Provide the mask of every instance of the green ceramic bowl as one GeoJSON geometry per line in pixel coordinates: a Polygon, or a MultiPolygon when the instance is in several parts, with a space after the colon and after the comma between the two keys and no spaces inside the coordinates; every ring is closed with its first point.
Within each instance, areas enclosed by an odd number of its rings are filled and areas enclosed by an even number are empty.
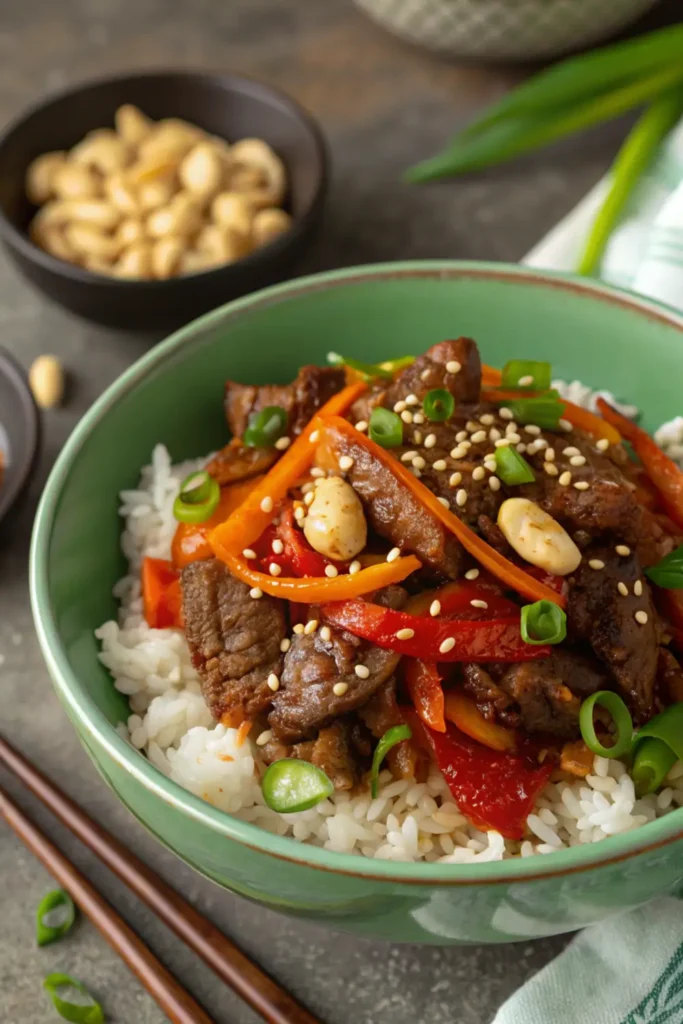
{"type": "Polygon", "coordinates": [[[135,816],[170,849],[218,884],[271,907],[367,935],[424,943],[502,942],[530,938],[574,929],[674,889],[683,877],[683,808],[629,834],[547,856],[470,866],[392,863],[337,854],[275,836],[216,810],[168,780],[117,734],[114,726],[127,715],[127,705],[98,661],[93,629],[116,612],[110,589],[125,568],[119,549],[118,490],[133,486],[156,441],[163,441],[177,460],[204,453],[226,441],[221,399],[225,377],[257,382],[288,380],[302,362],[323,362],[328,349],[372,360],[421,351],[440,339],[466,333],[478,339],[486,362],[501,365],[511,354],[551,360],[558,375],[609,388],[641,406],[649,428],[682,411],[680,383],[683,378],[683,318],[661,307],[599,285],[493,264],[427,262],[349,269],[291,282],[237,301],[194,322],[141,359],[106,392],[83,419],[62,452],[46,486],[35,524],[30,567],[34,617],[43,652],[63,705],[100,772],[135,816]]]}

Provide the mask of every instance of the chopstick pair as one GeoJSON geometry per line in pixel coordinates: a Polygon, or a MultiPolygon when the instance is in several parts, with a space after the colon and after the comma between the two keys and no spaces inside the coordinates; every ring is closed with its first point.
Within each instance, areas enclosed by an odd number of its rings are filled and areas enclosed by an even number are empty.
{"type": "MultiPolygon", "coordinates": [[[[4,739],[0,736],[0,762],[10,771],[125,884],[238,995],[269,1024],[320,1024],[313,1016],[177,892],[113,836],[98,824],[4,739]]],[[[129,926],[92,885],[10,799],[0,787],[0,813],[22,841],[37,856],[138,978],[173,1024],[214,1024],[213,1020],[161,963],[129,926]]]]}

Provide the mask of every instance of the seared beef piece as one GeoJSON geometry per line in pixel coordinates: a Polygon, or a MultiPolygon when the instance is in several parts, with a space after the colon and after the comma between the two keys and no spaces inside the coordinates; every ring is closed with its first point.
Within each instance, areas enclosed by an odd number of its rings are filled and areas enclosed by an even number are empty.
{"type": "Polygon", "coordinates": [[[678,526],[665,514],[655,513],[641,506],[641,518],[635,545],[637,555],[642,567],[648,567],[655,564],[669,554],[683,542],[683,534],[678,526]]]}
{"type": "MultiPolygon", "coordinates": [[[[405,720],[399,708],[396,696],[396,680],[392,677],[386,681],[369,701],[358,710],[358,715],[376,739],[380,739],[391,728],[404,724],[405,720]]],[[[413,743],[405,741],[394,746],[387,754],[386,763],[396,778],[415,777],[419,753],[413,743]]]]}
{"type": "Polygon", "coordinates": [[[347,719],[339,719],[327,728],[321,729],[317,738],[292,745],[287,745],[273,738],[258,751],[266,765],[285,758],[297,758],[313,764],[321,768],[331,780],[336,790],[350,790],[358,779],[359,767],[354,756],[353,741],[353,724],[347,719]]]}
{"type": "Polygon", "coordinates": [[[395,403],[410,394],[416,395],[421,402],[430,390],[441,389],[449,391],[459,404],[473,405],[479,402],[481,383],[481,364],[477,344],[471,339],[462,337],[455,340],[448,340],[435,344],[403,371],[386,391],[383,401],[385,407],[392,408],[395,403]],[[455,373],[447,371],[447,363],[458,362],[461,368],[455,373]]]}
{"type": "Polygon", "coordinates": [[[471,663],[463,666],[464,682],[464,690],[471,696],[486,719],[490,721],[497,721],[506,726],[516,729],[520,723],[520,715],[514,700],[495,682],[487,670],[480,665],[471,663]]]}
{"type": "Polygon", "coordinates": [[[261,448],[242,445],[238,440],[234,439],[214,456],[206,466],[208,473],[222,486],[234,483],[265,472],[275,463],[280,454],[275,448],[261,448]]]}
{"type": "Polygon", "coordinates": [[[478,515],[477,521],[477,525],[481,534],[493,548],[504,554],[509,554],[510,547],[504,535],[501,530],[493,520],[486,515],[478,515]]]}
{"type": "Polygon", "coordinates": [[[239,724],[245,719],[252,719],[269,707],[273,695],[267,684],[267,677],[272,672],[280,674],[282,659],[279,642],[288,634],[283,602],[265,595],[257,601],[249,596],[249,587],[231,575],[223,563],[216,559],[192,562],[183,569],[181,579],[186,635],[194,665],[201,677],[203,696],[213,716],[227,724],[239,724]]]}
{"type": "Polygon", "coordinates": [[[248,424],[250,413],[259,411],[268,406],[281,406],[288,412],[288,434],[293,435],[300,433],[316,411],[345,385],[345,371],[341,368],[322,368],[315,366],[303,366],[295,379],[290,385],[273,385],[253,386],[227,381],[225,387],[225,408],[227,421],[233,435],[241,439],[248,424]]]}
{"type": "Polygon", "coordinates": [[[658,695],[661,701],[665,705],[674,703],[683,702],[683,669],[671,651],[664,647],[660,647],[658,653],[657,681],[658,695]]]}
{"type": "Polygon", "coordinates": [[[651,715],[657,666],[658,622],[653,603],[650,587],[641,570],[640,564],[634,553],[625,557],[617,554],[613,545],[594,545],[586,551],[578,569],[569,579],[568,622],[571,634],[590,643],[599,659],[604,663],[628,698],[637,721],[642,721],[651,715]],[[643,625],[635,620],[636,610],[647,613],[647,622],[643,625]],[[596,559],[605,564],[603,569],[591,569],[589,562],[596,559]],[[641,596],[634,595],[634,584],[639,580],[643,588],[641,596]],[[618,589],[620,582],[628,588],[628,595],[622,595],[618,589]]]}

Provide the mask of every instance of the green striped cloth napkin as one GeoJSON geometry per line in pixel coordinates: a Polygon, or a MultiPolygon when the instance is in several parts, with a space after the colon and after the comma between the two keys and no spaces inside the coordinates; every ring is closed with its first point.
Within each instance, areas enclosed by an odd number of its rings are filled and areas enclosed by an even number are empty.
{"type": "MultiPolygon", "coordinates": [[[[610,239],[602,261],[599,277],[606,282],[637,292],[683,310],[683,121],[669,136],[655,159],[635,190],[620,222],[610,239]]],[[[589,229],[608,188],[608,175],[523,259],[524,264],[540,268],[573,271],[576,267],[589,229]]]]}

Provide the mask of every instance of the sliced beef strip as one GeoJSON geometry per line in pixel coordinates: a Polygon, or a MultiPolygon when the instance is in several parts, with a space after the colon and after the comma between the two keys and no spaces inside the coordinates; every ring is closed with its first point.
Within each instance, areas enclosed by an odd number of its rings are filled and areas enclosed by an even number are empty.
{"type": "Polygon", "coordinates": [[[463,674],[464,678],[463,689],[471,696],[486,719],[490,721],[498,721],[502,724],[511,728],[517,728],[520,723],[520,714],[514,699],[497,684],[487,670],[481,665],[471,663],[463,665],[463,674]]]}
{"type": "Polygon", "coordinates": [[[383,401],[384,406],[391,409],[396,402],[413,393],[421,402],[430,390],[441,389],[449,391],[459,404],[473,405],[479,402],[481,385],[481,364],[477,344],[470,338],[461,337],[435,344],[403,371],[386,391],[383,401]],[[460,368],[455,374],[447,369],[448,363],[458,363],[460,368]]]}
{"type": "Polygon", "coordinates": [[[345,385],[345,371],[341,368],[325,368],[309,365],[301,368],[295,380],[290,385],[245,385],[230,381],[225,384],[225,408],[227,421],[232,434],[238,438],[242,438],[252,412],[257,412],[268,406],[282,406],[288,413],[288,432],[294,436],[298,434],[319,408],[345,385]]]}
{"type": "Polygon", "coordinates": [[[258,600],[249,597],[249,587],[231,575],[225,566],[216,559],[192,562],[183,569],[181,579],[186,636],[194,665],[201,677],[203,696],[214,718],[235,726],[246,719],[253,719],[269,707],[273,695],[267,684],[268,675],[272,672],[280,674],[282,659],[280,643],[287,633],[284,603],[267,595],[258,600]]]}
{"type": "MultiPolygon", "coordinates": [[[[395,678],[392,677],[383,683],[371,699],[358,710],[358,716],[370,731],[375,739],[379,740],[391,728],[404,724],[404,718],[397,702],[395,678]]],[[[417,773],[418,752],[414,744],[404,741],[391,748],[387,755],[387,763],[395,778],[415,777],[417,773]]]]}
{"type": "Polygon", "coordinates": [[[242,445],[238,440],[233,440],[210,460],[206,467],[209,474],[222,486],[242,481],[258,474],[265,473],[277,460],[281,453],[274,448],[261,448],[242,445]]]}
{"type": "Polygon", "coordinates": [[[667,705],[683,701],[683,669],[671,651],[664,647],[660,647],[658,653],[657,682],[658,695],[662,704],[667,705]]]}
{"type": "Polygon", "coordinates": [[[304,760],[321,768],[331,780],[336,790],[351,790],[358,780],[360,768],[355,756],[353,730],[355,724],[345,717],[332,723],[329,727],[321,729],[316,739],[289,745],[273,738],[258,751],[266,765],[285,758],[294,758],[304,760]]]}
{"type": "Polygon", "coordinates": [[[619,556],[613,545],[596,545],[586,550],[579,568],[569,579],[568,620],[570,634],[588,642],[627,697],[637,720],[642,721],[651,716],[657,667],[659,626],[649,585],[643,574],[636,555],[619,556]],[[647,621],[643,624],[636,621],[635,614],[638,610],[647,613],[647,621]],[[591,568],[589,562],[595,560],[604,564],[604,569],[591,568]],[[642,592],[638,597],[634,592],[635,581],[640,581],[642,592]],[[622,595],[617,587],[620,582],[628,588],[628,595],[622,595]]]}

